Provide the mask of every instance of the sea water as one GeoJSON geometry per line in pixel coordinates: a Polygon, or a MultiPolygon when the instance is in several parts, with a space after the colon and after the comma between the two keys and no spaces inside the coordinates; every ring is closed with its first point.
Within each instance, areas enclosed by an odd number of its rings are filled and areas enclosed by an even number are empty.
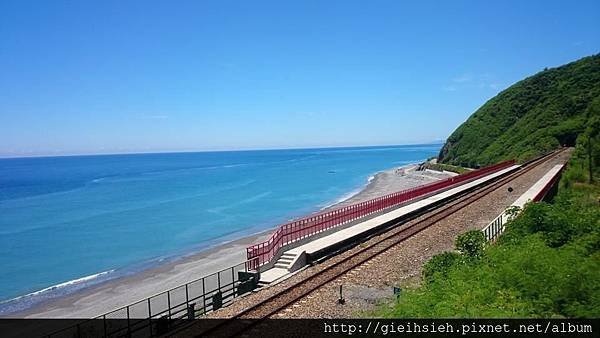
{"type": "Polygon", "coordinates": [[[420,161],[437,154],[442,144],[423,145],[311,149],[79,156],[0,159],[0,302],[0,315],[23,309],[41,299],[65,294],[85,286],[139,270],[237,238],[256,233],[348,198],[366,185],[368,178],[378,171],[420,161]]]}

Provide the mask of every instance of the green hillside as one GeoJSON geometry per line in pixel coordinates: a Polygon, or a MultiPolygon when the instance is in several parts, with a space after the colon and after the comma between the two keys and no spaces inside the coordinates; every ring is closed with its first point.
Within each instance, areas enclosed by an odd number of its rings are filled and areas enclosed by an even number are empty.
{"type": "Polygon", "coordinates": [[[574,145],[578,135],[583,132],[589,119],[600,114],[600,53],[559,67],[542,71],[513,85],[485,103],[465,122],[453,132],[440,152],[439,162],[474,167],[512,158],[525,159],[558,147],[560,145],[574,145]]]}

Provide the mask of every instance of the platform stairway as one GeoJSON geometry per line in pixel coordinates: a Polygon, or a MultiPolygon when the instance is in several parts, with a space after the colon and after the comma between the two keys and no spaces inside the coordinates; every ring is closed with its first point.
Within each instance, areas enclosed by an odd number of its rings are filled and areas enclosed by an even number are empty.
{"type": "Polygon", "coordinates": [[[274,267],[278,268],[282,268],[288,270],[290,269],[293,263],[298,255],[297,253],[287,252],[286,252],[282,254],[282,255],[277,261],[274,266],[274,267]]]}
{"type": "MultiPolygon", "coordinates": [[[[289,251],[283,253],[275,263],[273,266],[272,272],[276,273],[277,276],[281,276],[285,275],[291,271],[293,265],[296,261],[299,254],[299,252],[289,251]]],[[[262,279],[258,282],[258,286],[265,286],[270,284],[274,279],[266,278],[260,278],[262,279]]],[[[277,280],[277,277],[273,278],[277,280]]]]}

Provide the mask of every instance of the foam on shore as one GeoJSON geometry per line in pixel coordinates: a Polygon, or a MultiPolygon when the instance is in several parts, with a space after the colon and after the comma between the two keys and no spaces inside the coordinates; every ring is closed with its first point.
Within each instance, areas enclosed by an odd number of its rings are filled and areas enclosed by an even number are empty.
{"type": "Polygon", "coordinates": [[[33,292],[0,302],[0,315],[6,313],[10,313],[23,310],[45,300],[56,298],[75,291],[107,280],[108,275],[114,273],[114,269],[79,278],[68,281],[47,287],[37,291],[33,292]]]}

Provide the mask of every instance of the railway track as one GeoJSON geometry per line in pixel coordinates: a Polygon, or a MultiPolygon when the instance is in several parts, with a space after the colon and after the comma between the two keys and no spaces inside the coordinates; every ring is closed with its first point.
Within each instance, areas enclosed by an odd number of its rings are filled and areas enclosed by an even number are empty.
{"type": "MultiPolygon", "coordinates": [[[[341,276],[369,261],[409,238],[447,217],[468,206],[475,201],[545,163],[559,156],[565,150],[561,149],[526,163],[520,168],[513,172],[477,189],[455,199],[431,211],[411,226],[402,228],[393,228],[382,234],[378,240],[360,249],[352,255],[330,265],[308,277],[240,312],[234,316],[207,331],[199,332],[194,332],[193,327],[185,329],[189,333],[200,335],[222,335],[227,331],[226,335],[231,336],[232,332],[240,333],[249,329],[259,323],[261,319],[267,319],[287,308],[312,292],[329,283],[336,280],[341,276]],[[254,319],[246,322],[243,328],[238,323],[229,326],[235,327],[234,331],[227,327],[238,319],[254,319]]],[[[399,221],[395,226],[405,223],[405,221],[399,221]]]]}

